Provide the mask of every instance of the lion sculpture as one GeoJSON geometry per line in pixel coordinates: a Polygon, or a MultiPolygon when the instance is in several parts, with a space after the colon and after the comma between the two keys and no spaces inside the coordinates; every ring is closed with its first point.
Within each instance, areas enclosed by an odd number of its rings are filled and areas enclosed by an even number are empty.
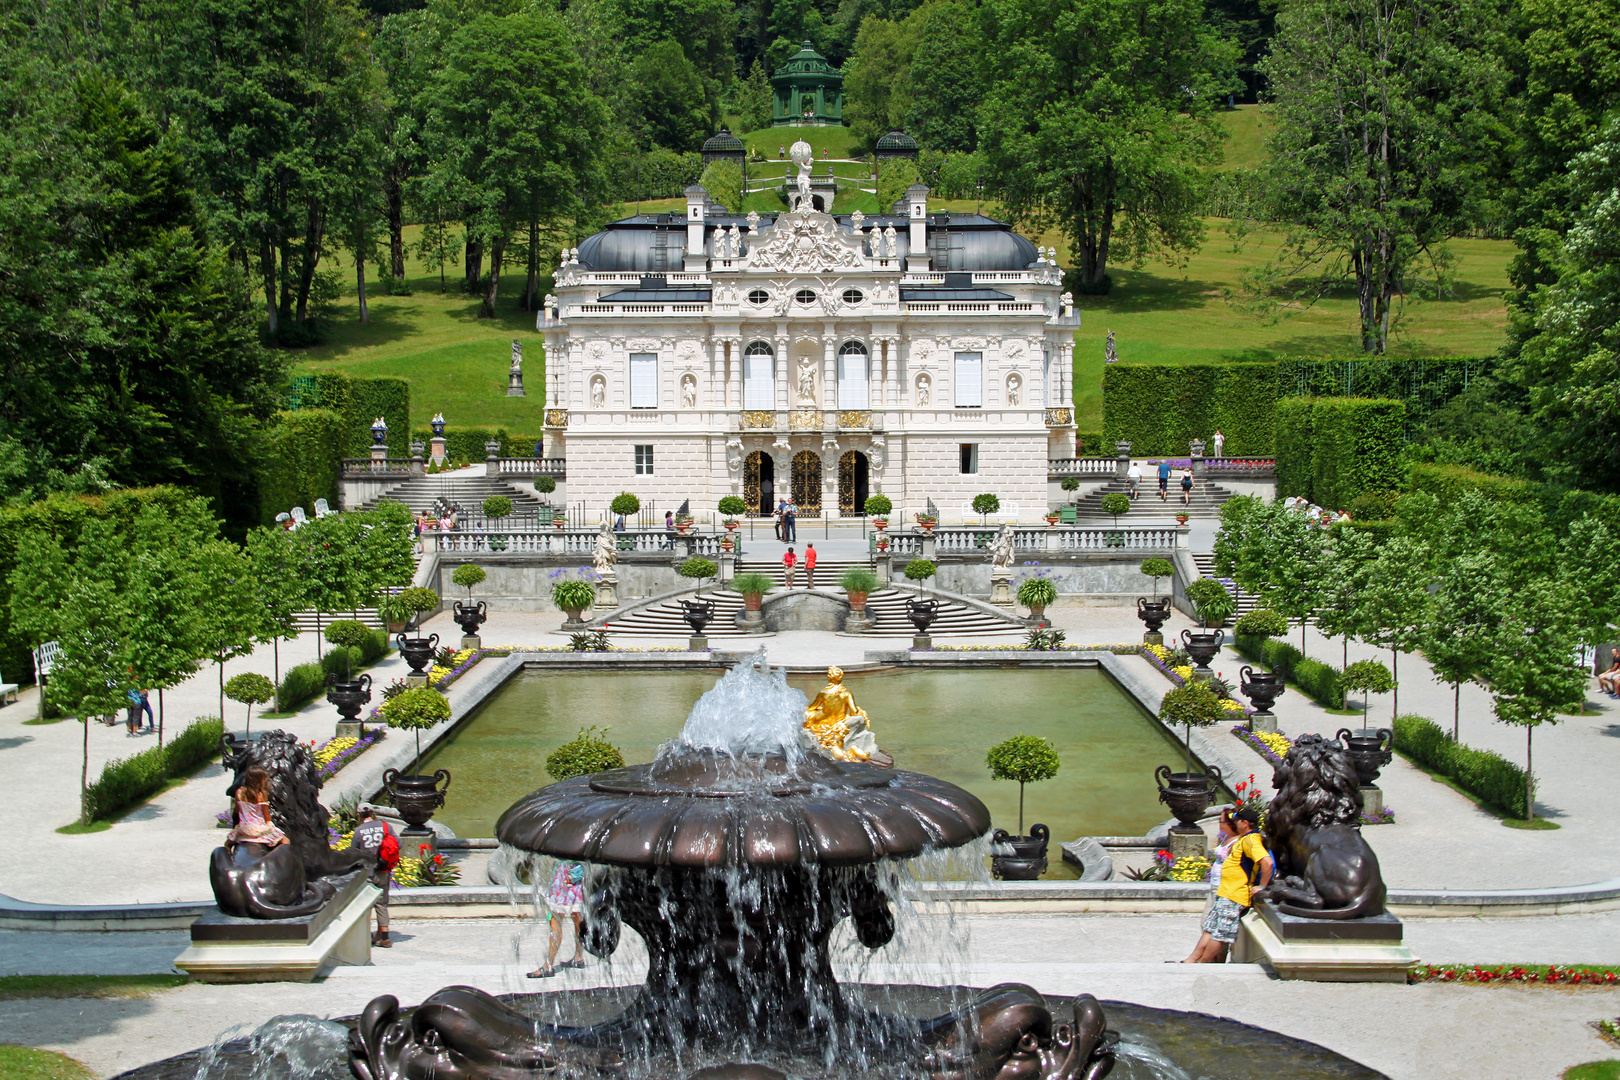
{"type": "Polygon", "coordinates": [[[1377,858],[1362,836],[1359,823],[1362,803],[1356,771],[1347,749],[1337,741],[1314,735],[1301,736],[1275,771],[1273,781],[1276,794],[1268,809],[1263,836],[1277,864],[1271,886],[1256,893],[1256,898],[1272,901],[1280,912],[1298,917],[1318,919],[1350,919],[1376,916],[1384,911],[1386,892],[1377,858]]]}
{"type": "Polygon", "coordinates": [[[210,859],[210,881],[220,910],[230,916],[267,919],[297,917],[314,913],[337,892],[331,878],[364,867],[368,857],[357,852],[331,850],[328,812],[317,799],[322,782],[309,749],[283,730],[271,730],[252,742],[240,742],[227,734],[223,742],[224,765],[233,777],[226,793],[233,799],[247,769],[257,764],[270,775],[269,798],[272,820],[288,837],[290,844],[269,849],[257,844],[238,843],[233,851],[216,847],[210,859]]]}

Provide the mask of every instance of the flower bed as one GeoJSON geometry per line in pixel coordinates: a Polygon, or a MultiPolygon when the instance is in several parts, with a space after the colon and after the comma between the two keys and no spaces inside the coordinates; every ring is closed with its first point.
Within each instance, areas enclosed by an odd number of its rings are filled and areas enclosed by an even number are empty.
{"type": "Polygon", "coordinates": [[[1142,871],[1126,870],[1128,880],[1143,881],[1171,881],[1189,883],[1199,883],[1207,880],[1212,864],[1210,860],[1201,856],[1191,856],[1173,857],[1169,849],[1161,849],[1154,853],[1152,866],[1142,871]]]}
{"type": "Polygon", "coordinates": [[[460,868],[454,864],[446,862],[441,854],[434,852],[430,845],[422,844],[419,849],[419,857],[401,857],[394,870],[393,881],[396,887],[407,888],[454,885],[459,883],[460,868]]]}
{"type": "Polygon", "coordinates": [[[335,738],[311,750],[320,778],[324,781],[329,779],[349,763],[384,737],[385,729],[373,728],[357,738],[351,737],[335,738]]]}
{"type": "Polygon", "coordinates": [[[1548,985],[1595,985],[1612,986],[1620,982],[1620,978],[1615,967],[1578,965],[1418,965],[1408,972],[1408,983],[1433,982],[1457,982],[1483,984],[1502,983],[1548,985]]]}

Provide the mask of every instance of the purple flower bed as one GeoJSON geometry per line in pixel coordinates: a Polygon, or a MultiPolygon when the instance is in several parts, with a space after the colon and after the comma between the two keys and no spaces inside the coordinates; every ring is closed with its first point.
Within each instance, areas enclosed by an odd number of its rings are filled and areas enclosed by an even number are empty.
{"type": "Polygon", "coordinates": [[[1395,820],[1394,809],[1386,805],[1377,815],[1364,814],[1360,815],[1360,824],[1367,825],[1394,824],[1395,820]]]}
{"type": "Polygon", "coordinates": [[[1280,766],[1284,760],[1244,725],[1233,725],[1232,734],[1258,753],[1263,758],[1274,766],[1280,766]]]}
{"type": "Polygon", "coordinates": [[[362,733],[355,744],[335,757],[320,768],[318,774],[323,781],[329,779],[360,754],[382,739],[386,731],[380,727],[362,733]]]}

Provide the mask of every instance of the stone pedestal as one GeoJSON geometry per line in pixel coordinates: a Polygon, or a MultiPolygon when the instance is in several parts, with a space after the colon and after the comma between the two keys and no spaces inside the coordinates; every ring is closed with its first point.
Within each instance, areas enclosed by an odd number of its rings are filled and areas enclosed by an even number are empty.
{"type": "Polygon", "coordinates": [[[886,552],[879,552],[875,557],[875,571],[880,582],[886,585],[892,581],[892,555],[886,552]]]}
{"type": "Polygon", "coordinates": [[[1375,816],[1382,814],[1384,807],[1383,794],[1380,788],[1375,785],[1362,785],[1359,790],[1363,800],[1363,808],[1362,813],[1367,816],[1375,816]]]}
{"type": "Polygon", "coordinates": [[[436,465],[442,465],[446,457],[446,439],[442,436],[433,436],[429,442],[429,456],[432,463],[436,465]]]}
{"type": "Polygon", "coordinates": [[[1406,983],[1408,970],[1419,960],[1404,944],[1401,920],[1387,912],[1371,918],[1340,920],[1298,918],[1278,912],[1273,903],[1261,901],[1242,918],[1232,952],[1233,963],[1263,963],[1274,969],[1280,978],[1314,981],[1406,983]]]}
{"type": "Polygon", "coordinates": [[[1250,732],[1276,733],[1278,730],[1276,714],[1268,712],[1257,712],[1250,715],[1248,725],[1250,732]]]}
{"type": "Polygon", "coordinates": [[[1143,638],[1144,643],[1159,646],[1163,646],[1164,642],[1164,635],[1160,632],[1155,631],[1144,633],[1143,638]]]}
{"type": "Polygon", "coordinates": [[[427,845],[429,850],[425,857],[432,858],[437,852],[437,836],[431,829],[406,826],[399,831],[398,838],[402,857],[411,858],[424,858],[421,850],[422,845],[427,845]]]}
{"type": "Polygon", "coordinates": [[[719,582],[723,585],[729,583],[735,575],[735,555],[731,552],[722,551],[719,557],[719,582]]]}
{"type": "Polygon", "coordinates": [[[922,650],[932,649],[932,640],[930,635],[924,634],[918,634],[913,636],[912,643],[912,648],[922,650]]]}
{"type": "Polygon", "coordinates": [[[526,397],[526,392],[524,388],[521,369],[514,368],[509,371],[509,384],[506,397],[526,397]]]}
{"type": "Polygon", "coordinates": [[[362,733],[362,725],[358,720],[352,721],[340,719],[335,725],[334,738],[359,738],[362,733]]]}
{"type": "Polygon", "coordinates": [[[851,634],[864,634],[871,630],[873,625],[871,620],[864,609],[856,611],[852,609],[846,618],[845,627],[845,632],[851,634]]]}
{"type": "Polygon", "coordinates": [[[931,561],[936,561],[937,557],[937,538],[931,531],[923,535],[921,543],[922,549],[922,558],[931,561]]]}
{"type": "Polygon", "coordinates": [[[688,650],[692,652],[705,652],[709,651],[709,643],[706,635],[690,635],[688,642],[688,650]]]}
{"type": "Polygon", "coordinates": [[[1203,857],[1207,854],[1208,848],[1207,837],[1202,828],[1195,826],[1186,827],[1176,826],[1169,830],[1168,848],[1174,858],[1189,856],[1203,857]]]}
{"type": "Polygon", "coordinates": [[[411,673],[406,676],[407,686],[411,688],[422,687],[428,685],[428,676],[425,674],[419,674],[411,673]]]}
{"type": "Polygon", "coordinates": [[[1059,552],[1059,533],[1057,528],[1049,528],[1044,535],[1044,551],[1049,554],[1055,554],[1059,552]]]}
{"type": "Polygon", "coordinates": [[[991,590],[990,603],[1010,609],[1014,607],[1015,597],[1011,589],[1009,576],[993,576],[991,580],[991,590]]]}
{"type": "Polygon", "coordinates": [[[385,461],[388,456],[388,447],[385,445],[379,445],[375,444],[370,447],[370,456],[373,461],[385,461]]]}
{"type": "Polygon", "coordinates": [[[364,965],[370,962],[371,911],[381,893],[364,871],[357,871],[337,880],[338,894],[313,915],[290,919],[261,920],[226,916],[217,909],[196,919],[191,928],[191,945],[177,957],[174,964],[199,981],[214,983],[241,983],[283,981],[312,981],[321,973],[338,964],[364,965]]]}
{"type": "Polygon", "coordinates": [[[476,635],[464,635],[461,639],[460,648],[464,650],[471,649],[481,649],[481,638],[476,635]]]}
{"type": "Polygon", "coordinates": [[[761,610],[749,610],[745,608],[740,614],[738,626],[750,633],[765,633],[765,627],[761,610]]]}
{"type": "Polygon", "coordinates": [[[597,584],[594,607],[598,609],[613,609],[619,606],[616,587],[617,585],[616,576],[606,575],[597,584]]]}

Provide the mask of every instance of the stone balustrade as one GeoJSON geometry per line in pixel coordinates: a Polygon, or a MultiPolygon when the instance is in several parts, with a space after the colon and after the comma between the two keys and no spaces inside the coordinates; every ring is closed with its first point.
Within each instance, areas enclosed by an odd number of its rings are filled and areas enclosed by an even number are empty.
{"type": "Polygon", "coordinates": [[[343,477],[351,477],[387,475],[410,476],[413,472],[413,458],[343,458],[341,464],[343,477]]]}
{"type": "Polygon", "coordinates": [[[1116,458],[1082,458],[1048,459],[1048,475],[1050,479],[1058,479],[1071,476],[1112,476],[1116,471],[1116,458]]]}
{"type": "MultiPolygon", "coordinates": [[[[434,551],[445,553],[529,554],[590,556],[595,550],[599,530],[595,528],[548,528],[543,527],[488,530],[458,530],[424,533],[424,540],[434,551]]],[[[619,553],[671,553],[671,535],[662,529],[620,531],[614,534],[619,553]]],[[[678,556],[699,555],[714,558],[721,553],[720,543],[723,533],[694,533],[683,536],[677,533],[673,539],[674,554],[678,556]]]]}

